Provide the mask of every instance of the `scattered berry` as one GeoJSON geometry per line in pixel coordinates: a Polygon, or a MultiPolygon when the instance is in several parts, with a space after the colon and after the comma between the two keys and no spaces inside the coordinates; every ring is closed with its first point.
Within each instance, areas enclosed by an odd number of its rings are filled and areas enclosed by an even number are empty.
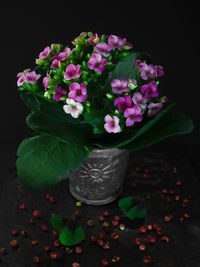
{"type": "Polygon", "coordinates": [[[57,237],[58,236],[58,232],[54,230],[52,230],[52,233],[54,237],[57,237]]]}
{"type": "Polygon", "coordinates": [[[97,243],[99,246],[103,246],[104,242],[101,238],[99,238],[97,239],[97,243]]]}
{"type": "Polygon", "coordinates": [[[76,262],[75,261],[72,265],[72,267],[80,267],[80,264],[76,262]]]}
{"type": "Polygon", "coordinates": [[[28,235],[28,231],[27,230],[23,230],[22,229],[21,234],[23,237],[27,237],[28,235]]]}
{"type": "Polygon", "coordinates": [[[176,185],[178,186],[182,186],[180,185],[182,184],[180,180],[178,180],[177,182],[176,180],[176,185]]]}
{"type": "Polygon", "coordinates": [[[56,216],[56,213],[53,212],[51,215],[52,217],[56,216]]]}
{"type": "Polygon", "coordinates": [[[141,240],[138,236],[135,240],[135,242],[137,246],[141,245],[141,240]]]}
{"type": "Polygon", "coordinates": [[[182,202],[185,204],[186,204],[190,201],[186,198],[185,199],[184,198],[182,202]]]}
{"type": "Polygon", "coordinates": [[[37,256],[35,256],[33,260],[35,264],[36,263],[40,263],[40,258],[37,256]]]}
{"type": "Polygon", "coordinates": [[[170,201],[171,203],[171,199],[170,196],[166,196],[165,199],[165,201],[169,203],[170,201]]]}
{"type": "Polygon", "coordinates": [[[142,225],[139,229],[139,232],[142,233],[146,233],[146,228],[143,226],[142,225]]]}
{"type": "Polygon", "coordinates": [[[90,239],[92,242],[96,242],[97,241],[97,237],[95,236],[91,236],[90,239]]]}
{"type": "Polygon", "coordinates": [[[113,220],[112,223],[113,226],[116,227],[120,224],[119,223],[117,220],[113,220]]]}
{"type": "Polygon", "coordinates": [[[163,189],[162,190],[163,195],[164,194],[168,194],[168,190],[165,188],[163,189]]]}
{"type": "Polygon", "coordinates": [[[156,243],[156,239],[153,235],[149,235],[148,234],[147,239],[146,241],[152,244],[155,244],[156,243]]]}
{"type": "Polygon", "coordinates": [[[22,210],[26,210],[26,208],[25,204],[22,204],[18,207],[22,210]]]}
{"type": "Polygon", "coordinates": [[[5,248],[1,248],[0,250],[0,254],[3,255],[7,254],[7,249],[5,248]]]}
{"type": "Polygon", "coordinates": [[[18,235],[19,231],[17,229],[14,229],[11,231],[12,235],[16,236],[14,235],[18,235]]]}
{"type": "Polygon", "coordinates": [[[89,220],[88,219],[87,224],[89,227],[93,227],[94,225],[94,220],[89,220]]]}
{"type": "Polygon", "coordinates": [[[14,240],[10,241],[10,246],[13,247],[17,247],[18,245],[18,241],[17,240],[14,240]]]}
{"type": "Polygon", "coordinates": [[[125,229],[125,224],[120,224],[119,227],[120,230],[124,231],[125,229]]]}
{"type": "Polygon", "coordinates": [[[114,256],[111,261],[115,263],[119,262],[120,260],[120,256],[114,256]]]}
{"type": "Polygon", "coordinates": [[[38,240],[30,240],[31,245],[35,245],[38,244],[38,240]]]}
{"type": "Polygon", "coordinates": [[[140,252],[141,251],[145,251],[146,249],[146,248],[145,244],[141,244],[139,247],[140,252]]]}
{"type": "Polygon", "coordinates": [[[180,196],[178,195],[177,195],[173,198],[177,201],[181,200],[180,199],[180,196]]]}
{"type": "Polygon", "coordinates": [[[50,196],[49,199],[50,204],[51,203],[55,203],[55,197],[54,196],[50,196]]]}
{"type": "Polygon", "coordinates": [[[190,216],[190,214],[186,213],[184,213],[184,218],[188,219],[190,216]]]}
{"type": "Polygon", "coordinates": [[[31,218],[30,220],[29,218],[29,222],[32,224],[35,224],[35,220],[31,218]]]}
{"type": "Polygon", "coordinates": [[[48,226],[44,224],[41,226],[42,231],[47,232],[48,232],[48,226]]]}
{"type": "Polygon", "coordinates": [[[46,252],[49,252],[51,249],[52,248],[48,245],[44,245],[43,248],[46,252]]]}
{"type": "Polygon", "coordinates": [[[148,224],[147,226],[147,230],[151,231],[153,228],[152,224],[148,224]]]}
{"type": "Polygon", "coordinates": [[[170,195],[171,194],[174,194],[174,190],[170,189],[172,190],[169,190],[170,195]]]}
{"type": "Polygon", "coordinates": [[[162,235],[161,240],[167,242],[165,243],[169,243],[170,240],[169,237],[165,236],[163,236],[162,235]]]}
{"type": "Polygon", "coordinates": [[[146,265],[147,264],[151,263],[152,260],[151,256],[144,256],[143,261],[146,265]]]}
{"type": "Polygon", "coordinates": [[[119,238],[119,234],[115,232],[112,232],[111,235],[111,239],[116,240],[120,239],[119,238]]]}
{"type": "Polygon", "coordinates": [[[183,222],[185,220],[183,219],[185,218],[181,217],[180,216],[179,221],[183,222]]]}
{"type": "Polygon", "coordinates": [[[105,233],[103,232],[99,232],[98,235],[100,238],[104,239],[105,237],[105,233]]]}
{"type": "Polygon", "coordinates": [[[106,221],[104,221],[102,225],[104,228],[108,228],[110,225],[110,223],[106,221]]]}
{"type": "Polygon", "coordinates": [[[136,167],[135,171],[136,169],[136,172],[140,172],[141,170],[141,168],[140,167],[136,167]]]}
{"type": "Polygon", "coordinates": [[[108,241],[106,241],[104,242],[102,247],[104,248],[102,249],[110,249],[110,242],[108,241]]]}
{"type": "Polygon", "coordinates": [[[34,210],[33,214],[35,218],[39,218],[40,216],[40,212],[38,210],[34,210]]]}
{"type": "Polygon", "coordinates": [[[99,221],[102,222],[104,221],[104,216],[100,215],[99,217],[99,221]]]}
{"type": "Polygon", "coordinates": [[[103,212],[103,215],[107,217],[108,215],[109,217],[109,212],[107,210],[103,212]]]}
{"type": "Polygon", "coordinates": [[[50,253],[50,258],[54,260],[57,260],[58,258],[58,253],[53,251],[53,252],[50,253]]]}
{"type": "Polygon", "coordinates": [[[74,214],[75,218],[80,218],[80,210],[76,210],[74,214]]]}
{"type": "Polygon", "coordinates": [[[82,202],[76,202],[76,206],[79,207],[83,206],[82,205],[82,202]]]}
{"type": "Polygon", "coordinates": [[[103,259],[102,261],[102,265],[105,266],[109,265],[109,261],[107,259],[103,259]]]}
{"type": "Polygon", "coordinates": [[[59,248],[61,244],[59,240],[55,240],[54,242],[54,246],[57,248],[58,246],[59,248]]]}
{"type": "Polygon", "coordinates": [[[73,249],[68,247],[66,247],[65,251],[69,254],[71,254],[73,251],[73,249]]]}
{"type": "Polygon", "coordinates": [[[49,200],[50,196],[51,195],[47,193],[45,196],[46,199],[49,200]]]}
{"type": "Polygon", "coordinates": [[[80,246],[76,246],[75,248],[75,252],[78,254],[82,253],[82,248],[80,246]]]}
{"type": "Polygon", "coordinates": [[[120,216],[116,215],[115,215],[113,219],[116,221],[119,221],[120,220],[120,216]]]}

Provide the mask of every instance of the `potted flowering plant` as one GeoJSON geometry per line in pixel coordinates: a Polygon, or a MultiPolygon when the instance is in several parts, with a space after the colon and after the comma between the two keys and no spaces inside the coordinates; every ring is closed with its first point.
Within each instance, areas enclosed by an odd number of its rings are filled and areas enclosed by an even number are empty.
{"type": "Polygon", "coordinates": [[[36,60],[37,67],[32,71],[28,69],[18,74],[17,84],[20,95],[25,103],[32,111],[27,118],[27,125],[40,135],[25,139],[20,145],[17,152],[18,158],[16,164],[19,178],[24,185],[37,189],[46,186],[54,185],[69,176],[71,193],[79,199],[88,203],[100,204],[109,202],[115,199],[121,191],[122,185],[120,178],[124,176],[126,166],[128,159],[128,151],[137,150],[148,146],[172,135],[190,133],[193,129],[193,123],[182,114],[169,111],[175,104],[166,105],[167,97],[159,95],[158,87],[160,77],[164,75],[163,67],[159,65],[153,65],[149,54],[131,51],[132,45],[126,39],[113,35],[102,35],[83,32],[72,43],[74,48],[64,47],[60,44],[53,44],[44,49],[36,60]]]}

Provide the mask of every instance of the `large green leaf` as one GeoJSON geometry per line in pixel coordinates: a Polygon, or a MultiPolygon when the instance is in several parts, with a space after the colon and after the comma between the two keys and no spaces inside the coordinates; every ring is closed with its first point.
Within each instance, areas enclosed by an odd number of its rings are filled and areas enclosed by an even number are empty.
{"type": "Polygon", "coordinates": [[[85,116],[85,119],[88,123],[94,127],[96,132],[100,133],[105,131],[104,126],[105,122],[104,119],[107,113],[107,111],[103,110],[91,110],[86,112],[84,118],[85,116]]]}
{"type": "Polygon", "coordinates": [[[73,231],[70,230],[68,226],[65,226],[59,235],[59,239],[62,244],[66,246],[71,246],[75,245],[79,243],[85,238],[85,234],[83,228],[80,226],[79,226],[73,231]]]}
{"type": "Polygon", "coordinates": [[[142,127],[140,128],[135,128],[140,126],[139,122],[135,127],[123,130],[121,133],[105,133],[98,137],[95,141],[95,145],[99,146],[100,147],[110,148],[119,147],[121,148],[133,141],[137,138],[142,135],[146,132],[150,130],[153,125],[157,123],[170,109],[175,106],[175,103],[172,103],[172,104],[168,106],[159,113],[155,118],[151,119],[148,120],[147,123],[143,123],[142,127]]]}
{"type": "Polygon", "coordinates": [[[151,145],[171,136],[181,134],[187,134],[193,131],[194,126],[191,120],[186,118],[183,114],[181,114],[173,112],[169,112],[164,115],[162,119],[157,122],[151,129],[144,134],[139,137],[132,142],[126,145],[121,147],[121,149],[130,150],[138,150],[151,145]]]}
{"type": "Polygon", "coordinates": [[[45,186],[49,186],[54,185],[58,183],[63,179],[67,178],[67,171],[72,171],[76,169],[80,165],[82,161],[88,157],[89,152],[86,147],[69,144],[62,142],[56,138],[51,136],[47,136],[43,135],[25,139],[20,145],[18,149],[17,154],[18,158],[16,162],[17,170],[18,177],[22,184],[35,189],[39,189],[45,186]]]}
{"type": "Polygon", "coordinates": [[[61,215],[55,215],[57,216],[53,216],[51,219],[51,224],[54,229],[59,232],[60,231],[62,230],[63,226],[63,216],[61,215]]]}
{"type": "Polygon", "coordinates": [[[80,119],[76,119],[72,117],[64,112],[63,107],[60,103],[51,103],[45,102],[47,103],[42,103],[39,107],[41,111],[36,111],[28,115],[27,119],[27,123],[30,128],[39,133],[44,134],[51,135],[56,137],[63,141],[68,143],[72,143],[80,145],[91,145],[93,137],[93,127],[86,122],[80,119]]]}

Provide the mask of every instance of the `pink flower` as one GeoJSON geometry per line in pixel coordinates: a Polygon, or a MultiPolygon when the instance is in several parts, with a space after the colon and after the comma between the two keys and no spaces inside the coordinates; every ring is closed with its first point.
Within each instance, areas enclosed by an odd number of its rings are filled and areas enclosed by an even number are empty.
{"type": "Polygon", "coordinates": [[[119,94],[123,93],[124,92],[129,92],[130,90],[128,86],[128,83],[126,79],[122,78],[120,79],[116,79],[112,80],[111,85],[111,86],[113,89],[114,93],[119,94]]]}
{"type": "Polygon", "coordinates": [[[66,60],[70,54],[72,52],[70,48],[66,48],[63,52],[59,52],[55,54],[56,55],[51,58],[52,63],[55,59],[61,62],[67,61],[66,60]]]}
{"type": "Polygon", "coordinates": [[[65,80],[69,80],[73,79],[78,78],[81,76],[81,71],[79,71],[80,69],[81,64],[80,66],[80,64],[76,65],[76,66],[72,64],[69,64],[66,68],[66,73],[65,71],[64,76],[65,80]]]}
{"type": "Polygon", "coordinates": [[[141,109],[136,105],[130,108],[126,108],[124,114],[124,115],[127,119],[126,120],[126,125],[127,127],[131,127],[136,123],[134,122],[138,122],[142,121],[141,109]]]}
{"type": "Polygon", "coordinates": [[[27,73],[32,69],[26,69],[22,72],[19,72],[17,75],[17,77],[19,77],[26,74],[27,73]]]}
{"type": "Polygon", "coordinates": [[[113,119],[110,115],[106,115],[104,119],[106,123],[104,125],[105,130],[109,133],[117,133],[121,131],[121,129],[119,125],[119,118],[117,116],[113,116],[113,119]]]}
{"type": "Polygon", "coordinates": [[[158,66],[154,66],[155,71],[156,75],[156,77],[159,77],[164,75],[163,67],[159,65],[158,66]]]}
{"type": "Polygon", "coordinates": [[[119,111],[122,113],[124,113],[125,109],[132,106],[132,101],[130,96],[128,95],[126,95],[122,97],[118,97],[114,100],[114,104],[117,108],[118,106],[119,111]]]}
{"type": "Polygon", "coordinates": [[[50,76],[48,72],[47,75],[47,76],[43,78],[43,85],[45,88],[45,92],[47,90],[48,84],[48,80],[50,76]]]}
{"type": "Polygon", "coordinates": [[[121,51],[123,47],[125,42],[122,38],[115,35],[110,35],[108,38],[108,42],[112,49],[115,50],[116,48],[120,50],[121,51]]]}
{"type": "Polygon", "coordinates": [[[66,95],[66,90],[61,88],[62,87],[58,86],[54,88],[56,92],[53,96],[53,99],[57,101],[58,102],[60,102],[60,98],[66,95]]]}
{"type": "Polygon", "coordinates": [[[90,37],[88,40],[89,44],[94,46],[95,45],[96,45],[95,41],[98,42],[99,40],[98,34],[96,34],[98,33],[94,34],[94,36],[90,37]]]}
{"type": "Polygon", "coordinates": [[[18,87],[23,85],[23,84],[26,80],[26,79],[25,75],[19,75],[21,76],[17,76],[19,77],[17,83],[17,85],[18,87]]]}
{"type": "Polygon", "coordinates": [[[64,105],[63,108],[65,112],[65,113],[70,114],[72,114],[70,115],[74,118],[78,118],[81,113],[82,113],[83,109],[83,107],[81,103],[77,102],[76,103],[73,99],[69,99],[69,97],[66,101],[67,105],[64,105]]]}
{"type": "Polygon", "coordinates": [[[56,59],[54,59],[51,65],[51,68],[54,69],[59,69],[59,61],[56,59]]]}
{"type": "Polygon", "coordinates": [[[32,84],[38,83],[37,82],[37,80],[42,76],[39,74],[37,74],[33,71],[31,72],[26,73],[25,78],[26,76],[26,82],[32,84]]]}
{"type": "Polygon", "coordinates": [[[153,82],[150,82],[147,84],[141,86],[140,89],[143,95],[144,93],[145,95],[145,96],[147,99],[148,100],[152,97],[158,97],[159,95],[158,90],[157,92],[157,87],[156,83],[152,81],[153,82]]]}
{"type": "Polygon", "coordinates": [[[109,53],[112,48],[111,46],[103,42],[99,42],[94,48],[94,51],[98,53],[103,55],[103,56],[107,57],[111,54],[109,53]]]}
{"type": "Polygon", "coordinates": [[[137,92],[135,93],[134,94],[132,98],[134,104],[142,108],[143,110],[146,109],[146,105],[147,99],[145,98],[143,98],[142,94],[137,92]]]}
{"type": "Polygon", "coordinates": [[[107,62],[107,59],[103,58],[102,60],[102,56],[99,54],[96,53],[92,54],[92,55],[89,61],[88,62],[88,67],[93,70],[97,72],[102,72],[104,71],[104,67],[107,62]]]}
{"type": "Polygon", "coordinates": [[[159,113],[163,106],[163,104],[161,103],[151,103],[148,105],[148,109],[149,109],[147,113],[148,118],[149,117],[153,117],[159,113]]]}
{"type": "Polygon", "coordinates": [[[87,98],[87,91],[86,87],[84,83],[78,84],[80,83],[72,83],[71,85],[70,83],[69,89],[70,91],[68,95],[69,98],[79,102],[84,102],[87,98]]]}
{"type": "Polygon", "coordinates": [[[141,74],[140,75],[143,80],[147,80],[150,76],[150,78],[155,78],[156,76],[156,74],[154,66],[152,64],[148,65],[145,63],[140,63],[139,67],[140,69],[141,74]]]}
{"type": "Polygon", "coordinates": [[[39,59],[43,59],[47,58],[51,51],[51,48],[50,47],[46,47],[39,55],[39,59]]]}

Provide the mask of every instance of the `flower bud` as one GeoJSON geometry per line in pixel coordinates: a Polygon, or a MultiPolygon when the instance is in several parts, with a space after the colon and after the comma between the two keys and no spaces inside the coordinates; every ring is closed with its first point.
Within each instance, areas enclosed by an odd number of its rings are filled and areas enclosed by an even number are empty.
{"type": "Polygon", "coordinates": [[[94,44],[96,44],[100,42],[100,39],[99,38],[95,38],[93,41],[94,44]]]}
{"type": "Polygon", "coordinates": [[[112,100],[114,97],[114,96],[108,93],[106,95],[108,99],[112,100]]]}
{"type": "Polygon", "coordinates": [[[44,94],[44,96],[48,98],[49,99],[51,99],[51,95],[49,91],[46,91],[44,94]]]}
{"type": "Polygon", "coordinates": [[[123,48],[123,50],[127,50],[131,49],[131,47],[127,45],[124,45],[123,48]]]}
{"type": "Polygon", "coordinates": [[[167,102],[168,100],[167,96],[164,96],[160,98],[160,101],[163,103],[167,102]]]}
{"type": "Polygon", "coordinates": [[[120,116],[120,113],[118,109],[115,109],[115,113],[114,111],[115,115],[120,116]]]}
{"type": "Polygon", "coordinates": [[[88,32],[88,36],[90,39],[93,35],[93,33],[92,32],[88,32]]]}
{"type": "Polygon", "coordinates": [[[36,64],[38,65],[42,65],[44,61],[45,60],[40,59],[36,59],[36,64]]]}

